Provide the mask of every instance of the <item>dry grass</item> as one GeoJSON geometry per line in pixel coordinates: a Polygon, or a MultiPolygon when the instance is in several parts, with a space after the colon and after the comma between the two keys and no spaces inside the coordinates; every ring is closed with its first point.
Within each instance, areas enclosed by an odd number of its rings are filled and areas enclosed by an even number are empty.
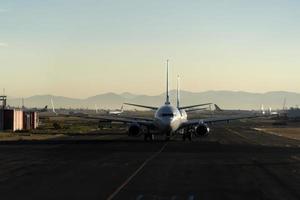
{"type": "Polygon", "coordinates": [[[0,141],[12,141],[29,140],[46,140],[53,139],[61,137],[63,137],[63,135],[58,134],[56,135],[35,134],[27,134],[9,133],[0,133],[0,141]]]}

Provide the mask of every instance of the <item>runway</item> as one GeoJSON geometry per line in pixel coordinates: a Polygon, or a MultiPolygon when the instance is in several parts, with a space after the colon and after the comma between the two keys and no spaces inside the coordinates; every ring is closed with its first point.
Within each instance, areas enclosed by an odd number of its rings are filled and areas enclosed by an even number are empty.
{"type": "Polygon", "coordinates": [[[179,136],[168,142],[159,141],[146,143],[140,138],[129,138],[125,136],[113,136],[98,140],[90,139],[57,140],[33,142],[1,142],[0,147],[0,198],[4,200],[15,199],[99,199],[132,199],[136,200],[157,199],[184,199],[188,200],[207,199],[300,199],[300,141],[285,138],[256,131],[249,127],[238,125],[222,125],[214,126],[210,136],[183,142],[179,136]]]}

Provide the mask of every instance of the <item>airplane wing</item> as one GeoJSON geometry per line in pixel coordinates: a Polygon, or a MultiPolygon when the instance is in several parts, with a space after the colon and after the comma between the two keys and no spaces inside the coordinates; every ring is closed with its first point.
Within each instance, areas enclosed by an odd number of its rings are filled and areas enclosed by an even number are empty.
{"type": "Polygon", "coordinates": [[[137,107],[147,108],[152,110],[156,110],[159,108],[157,107],[149,106],[136,104],[126,103],[123,104],[128,105],[129,105],[137,107]]]}
{"type": "Polygon", "coordinates": [[[180,110],[185,109],[197,107],[209,105],[212,105],[212,103],[204,103],[206,104],[201,104],[193,105],[189,106],[179,107],[180,110]]]}
{"type": "Polygon", "coordinates": [[[128,124],[135,123],[145,126],[150,127],[154,127],[154,121],[153,119],[139,118],[123,117],[119,117],[101,116],[93,117],[85,117],[83,118],[98,120],[102,120],[112,122],[120,122],[128,124]]]}
{"type": "Polygon", "coordinates": [[[195,126],[199,124],[210,124],[220,122],[227,122],[235,120],[245,119],[249,119],[254,118],[263,117],[263,115],[251,115],[249,116],[245,116],[227,117],[210,118],[204,119],[192,119],[187,121],[183,123],[182,124],[180,128],[184,128],[190,126],[195,126]]]}
{"type": "Polygon", "coordinates": [[[139,120],[149,121],[153,121],[153,118],[139,117],[134,117],[122,116],[122,118],[126,119],[139,120]]]}

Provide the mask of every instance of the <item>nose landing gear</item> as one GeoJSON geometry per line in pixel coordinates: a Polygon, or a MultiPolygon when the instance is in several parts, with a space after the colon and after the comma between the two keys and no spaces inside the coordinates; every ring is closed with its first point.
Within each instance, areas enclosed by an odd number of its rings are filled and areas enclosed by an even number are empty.
{"type": "Polygon", "coordinates": [[[165,141],[169,141],[171,137],[171,132],[167,132],[166,134],[165,141]]]}

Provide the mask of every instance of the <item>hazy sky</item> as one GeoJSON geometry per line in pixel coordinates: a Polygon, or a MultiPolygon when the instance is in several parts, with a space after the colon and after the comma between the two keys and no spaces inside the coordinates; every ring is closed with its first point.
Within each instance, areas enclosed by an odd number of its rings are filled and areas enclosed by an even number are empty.
{"type": "Polygon", "coordinates": [[[168,0],[105,0],[0,0],[0,88],[5,87],[9,96],[28,96],[36,94],[50,94],[74,97],[84,97],[106,92],[129,92],[154,95],[165,91],[165,60],[169,57],[172,77],[172,88],[176,83],[176,75],[181,74],[181,84],[183,89],[193,91],[216,90],[241,90],[259,92],[282,90],[300,92],[300,0],[275,0],[271,1],[253,0],[205,0],[186,1],[168,0]]]}

